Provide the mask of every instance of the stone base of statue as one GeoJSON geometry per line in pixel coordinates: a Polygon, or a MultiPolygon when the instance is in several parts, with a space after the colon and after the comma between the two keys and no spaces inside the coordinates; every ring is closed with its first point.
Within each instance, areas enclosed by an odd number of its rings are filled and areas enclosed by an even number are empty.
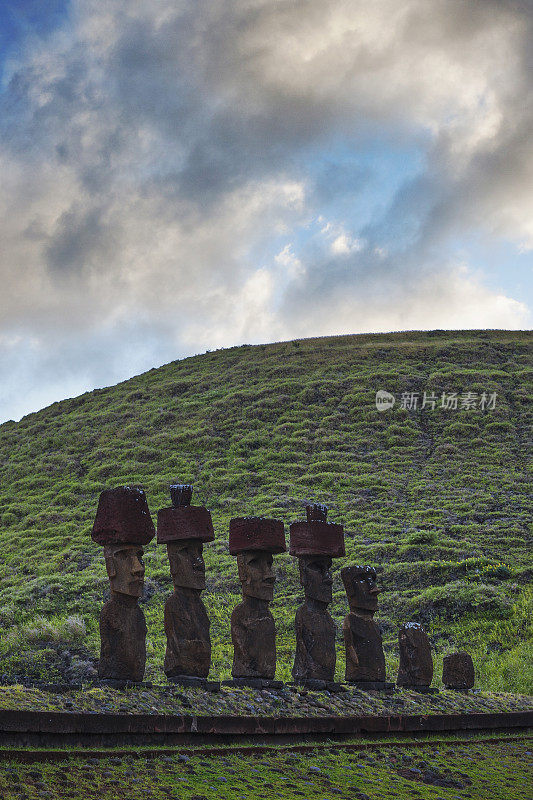
{"type": "Polygon", "coordinates": [[[153,682],[139,681],[119,680],[113,679],[98,679],[91,681],[91,685],[116,689],[123,690],[131,688],[153,688],[153,682]]]}
{"type": "Polygon", "coordinates": [[[351,687],[366,691],[393,691],[395,688],[395,684],[387,681],[369,681],[364,680],[360,681],[346,681],[346,684],[351,687]]]}
{"type": "Polygon", "coordinates": [[[419,693],[428,694],[438,694],[440,689],[424,685],[415,685],[409,686],[407,685],[403,685],[398,687],[399,688],[419,693]]]}
{"type": "Polygon", "coordinates": [[[199,688],[209,692],[216,692],[220,691],[220,682],[209,680],[206,678],[196,676],[184,675],[173,675],[167,677],[169,683],[187,688],[199,688]]]}
{"type": "Polygon", "coordinates": [[[298,680],[292,685],[313,691],[327,691],[331,693],[338,693],[347,691],[347,688],[343,684],[333,681],[329,681],[314,679],[309,679],[307,680],[298,680]]]}
{"type": "Polygon", "coordinates": [[[234,678],[230,680],[221,681],[221,685],[235,688],[246,687],[261,690],[265,689],[278,690],[284,687],[283,681],[258,678],[249,678],[246,677],[242,678],[234,678]]]}

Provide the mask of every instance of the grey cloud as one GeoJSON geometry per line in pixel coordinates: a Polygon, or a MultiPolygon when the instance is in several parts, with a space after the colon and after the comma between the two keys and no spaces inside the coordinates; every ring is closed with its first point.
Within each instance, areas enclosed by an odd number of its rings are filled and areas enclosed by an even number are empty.
{"type": "MultiPolygon", "coordinates": [[[[526,245],[533,244],[532,154],[532,9],[528,2],[459,0],[301,0],[279,3],[272,0],[165,0],[135,3],[73,0],[70,28],[22,56],[0,101],[0,165],[4,173],[0,193],[3,297],[0,301],[0,335],[18,324],[33,335],[45,352],[79,347],[77,358],[65,358],[69,374],[82,374],[84,346],[92,365],[87,381],[111,380],[120,373],[109,346],[96,358],[90,342],[102,320],[141,320],[145,337],[154,343],[146,359],[240,341],[299,335],[308,322],[299,318],[302,298],[322,311],[322,333],[367,326],[387,317],[409,327],[427,318],[416,310],[436,305],[434,293],[468,297],[480,319],[523,320],[523,309],[508,298],[499,301],[458,273],[448,279],[448,266],[438,252],[450,240],[473,228],[526,245]],[[372,176],[370,167],[336,161],[335,143],[365,148],[375,133],[411,143],[426,154],[422,173],[400,189],[390,205],[358,231],[356,220],[333,220],[366,245],[341,255],[317,232],[314,248],[298,250],[297,232],[313,223],[338,196],[360,198],[372,176]],[[295,247],[275,262],[271,241],[295,247]],[[324,166],[311,170],[318,153],[324,166]]],[[[128,350],[125,338],[116,334],[116,349],[128,350]]]]}

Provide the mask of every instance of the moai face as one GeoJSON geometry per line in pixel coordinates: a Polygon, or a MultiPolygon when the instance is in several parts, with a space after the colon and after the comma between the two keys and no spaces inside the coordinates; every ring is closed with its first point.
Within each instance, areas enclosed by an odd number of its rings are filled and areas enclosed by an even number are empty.
{"type": "Polygon", "coordinates": [[[341,575],[345,588],[349,603],[350,609],[353,612],[361,611],[373,613],[377,610],[379,590],[376,583],[377,579],[376,570],[369,566],[362,567],[348,567],[341,570],[341,575]]]}
{"type": "Polygon", "coordinates": [[[196,539],[186,539],[184,540],[171,542],[167,544],[167,549],[173,583],[175,588],[179,587],[200,590],[205,589],[205,564],[203,556],[203,543],[196,539]]]}
{"type": "Polygon", "coordinates": [[[299,556],[300,581],[303,587],[306,598],[329,604],[332,600],[332,586],[333,582],[331,570],[332,564],[332,557],[323,555],[299,556]]]}
{"type": "Polygon", "coordinates": [[[239,577],[242,585],[243,596],[247,596],[270,602],[273,598],[273,586],[275,581],[275,577],[272,569],[273,563],[273,557],[270,552],[258,550],[252,551],[245,551],[237,555],[237,561],[239,577]]]}
{"type": "Polygon", "coordinates": [[[142,596],[143,590],[145,570],[143,558],[144,552],[142,546],[136,545],[119,544],[121,545],[109,545],[104,547],[104,553],[107,571],[110,582],[110,587],[113,592],[138,598],[142,596]]]}

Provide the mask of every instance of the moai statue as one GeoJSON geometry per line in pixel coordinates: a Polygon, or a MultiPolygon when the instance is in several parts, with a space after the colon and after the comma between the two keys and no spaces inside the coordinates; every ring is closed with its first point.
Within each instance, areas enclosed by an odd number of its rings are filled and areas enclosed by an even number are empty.
{"type": "Polygon", "coordinates": [[[386,684],[385,661],[380,630],[373,617],[377,609],[379,589],[376,584],[377,577],[376,570],[370,566],[350,566],[341,570],[341,576],[349,602],[350,612],[345,618],[343,627],[346,655],[346,668],[345,677],[347,682],[355,684],[361,688],[372,689],[392,688],[392,684],[386,684]]]}
{"type": "Polygon", "coordinates": [[[164,665],[164,670],[170,681],[186,685],[198,685],[213,689],[219,687],[212,682],[207,683],[211,657],[210,623],[200,594],[205,587],[205,565],[203,557],[203,544],[214,540],[214,531],[210,512],[202,506],[191,506],[192,486],[177,484],[170,486],[172,506],[159,510],[157,521],[157,543],[166,544],[174,588],[174,593],[165,601],[164,624],[167,643],[164,665]]]}
{"type": "Polygon", "coordinates": [[[234,609],[231,619],[231,631],[234,653],[232,672],[233,684],[254,686],[258,689],[283,685],[274,681],[276,665],[275,623],[268,606],[273,597],[274,574],[272,568],[274,554],[285,552],[286,547],[283,521],[254,517],[232,519],[230,523],[229,542],[230,553],[237,556],[238,573],[242,587],[243,601],[234,609]]]}
{"type": "Polygon", "coordinates": [[[290,554],[298,557],[301,584],[304,590],[305,602],[297,610],[295,619],[296,641],[296,651],[292,674],[296,683],[319,689],[333,683],[336,663],[335,640],[335,625],[327,609],[332,600],[332,558],[345,556],[343,526],[327,522],[327,507],[319,504],[306,506],[307,521],[290,524],[290,554]]]}
{"type": "Polygon", "coordinates": [[[474,687],[475,680],[475,675],[473,662],[471,656],[467,653],[463,651],[459,651],[444,657],[443,662],[443,682],[446,688],[458,691],[467,692],[474,687]]]}
{"type": "Polygon", "coordinates": [[[429,639],[421,625],[415,622],[408,622],[400,627],[398,636],[400,656],[397,680],[397,685],[426,693],[430,691],[430,686],[433,676],[433,664],[429,639]]]}
{"type": "Polygon", "coordinates": [[[144,616],[138,605],[138,598],[142,596],[144,581],[143,545],[149,543],[156,533],[150,514],[145,494],[142,489],[130,487],[120,487],[101,492],[96,516],[92,531],[92,539],[104,547],[105,562],[110,584],[110,599],[104,604],[100,616],[101,649],[98,673],[100,680],[111,682],[141,682],[144,676],[146,657],[146,625],[144,616]]]}

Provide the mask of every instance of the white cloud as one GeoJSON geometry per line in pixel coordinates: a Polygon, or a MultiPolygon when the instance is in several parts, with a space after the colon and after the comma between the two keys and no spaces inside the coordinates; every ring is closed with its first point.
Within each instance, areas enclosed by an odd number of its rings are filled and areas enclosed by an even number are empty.
{"type": "Polygon", "coordinates": [[[1,418],[80,389],[110,381],[189,352],[233,343],[348,331],[427,327],[514,327],[527,325],[527,308],[504,292],[490,290],[476,274],[453,267],[440,251],[472,231],[487,237],[504,237],[526,253],[533,245],[533,95],[529,43],[533,24],[530,4],[520,0],[302,0],[293,4],[265,0],[136,0],[72,0],[68,25],[40,45],[33,41],[8,68],[9,81],[0,105],[0,348],[1,418]],[[357,218],[333,218],[313,177],[313,159],[334,159],[339,140],[356,152],[373,141],[374,132],[423,150],[422,171],[412,184],[401,187],[389,208],[377,208],[370,225],[359,231],[357,218]],[[40,395],[28,395],[38,379],[40,395]],[[314,231],[306,244],[302,231],[314,231]]]}

